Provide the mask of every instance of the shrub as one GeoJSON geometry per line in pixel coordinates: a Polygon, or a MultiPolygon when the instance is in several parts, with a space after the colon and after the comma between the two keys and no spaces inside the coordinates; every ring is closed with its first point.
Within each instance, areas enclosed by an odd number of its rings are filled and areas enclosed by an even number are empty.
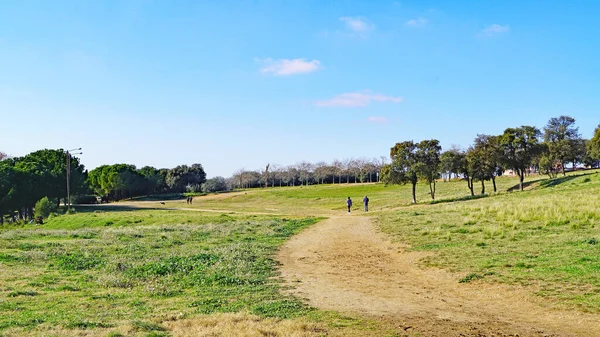
{"type": "Polygon", "coordinates": [[[471,273],[459,280],[459,283],[468,283],[475,280],[484,278],[483,277],[483,276],[476,273],[471,273]]]}
{"type": "Polygon", "coordinates": [[[35,205],[35,217],[38,218],[36,217],[48,218],[49,215],[55,211],[56,211],[56,205],[52,202],[46,197],[44,197],[38,201],[35,205]]]}

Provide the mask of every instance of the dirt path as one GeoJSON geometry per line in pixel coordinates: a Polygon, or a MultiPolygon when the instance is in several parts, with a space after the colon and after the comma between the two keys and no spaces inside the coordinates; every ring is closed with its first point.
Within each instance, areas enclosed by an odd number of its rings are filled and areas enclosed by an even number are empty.
{"type": "Polygon", "coordinates": [[[378,233],[367,217],[344,216],[330,218],[302,232],[287,242],[278,254],[283,278],[295,288],[292,292],[308,300],[310,304],[318,308],[372,316],[392,322],[401,334],[425,336],[600,336],[600,321],[598,316],[576,312],[554,310],[523,290],[508,286],[484,284],[478,282],[463,284],[457,282],[458,276],[435,268],[422,269],[417,266],[417,261],[427,255],[422,253],[404,252],[402,248],[388,242],[383,234],[378,233]]]}

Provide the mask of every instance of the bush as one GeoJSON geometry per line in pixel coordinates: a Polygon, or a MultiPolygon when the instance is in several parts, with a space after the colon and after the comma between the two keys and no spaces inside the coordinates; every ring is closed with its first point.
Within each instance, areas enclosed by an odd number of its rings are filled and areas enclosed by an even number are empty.
{"type": "Polygon", "coordinates": [[[56,211],[56,204],[52,202],[46,197],[45,197],[41,199],[35,204],[35,217],[48,218],[48,216],[52,213],[56,211]]]}

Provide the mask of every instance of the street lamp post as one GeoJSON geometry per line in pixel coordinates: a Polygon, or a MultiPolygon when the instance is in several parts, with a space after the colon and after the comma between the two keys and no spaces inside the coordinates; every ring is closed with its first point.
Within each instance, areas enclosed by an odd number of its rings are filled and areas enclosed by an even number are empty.
{"type": "Polygon", "coordinates": [[[82,148],[78,148],[76,149],[68,150],[66,153],[66,180],[67,186],[66,184],[67,190],[67,211],[71,210],[70,209],[71,204],[70,193],[70,177],[71,155],[74,154],[82,154],[81,149],[82,151],[82,148]],[[74,151],[79,151],[77,152],[72,152],[74,151]]]}

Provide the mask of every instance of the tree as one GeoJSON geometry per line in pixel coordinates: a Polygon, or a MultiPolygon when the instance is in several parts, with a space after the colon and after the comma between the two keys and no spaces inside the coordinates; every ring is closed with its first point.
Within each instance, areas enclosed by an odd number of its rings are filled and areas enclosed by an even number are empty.
{"type": "Polygon", "coordinates": [[[325,178],[327,178],[329,174],[329,169],[326,163],[322,161],[320,161],[314,165],[313,175],[316,180],[318,184],[320,184],[324,183],[325,178]]]}
{"type": "Polygon", "coordinates": [[[404,141],[406,142],[397,143],[390,150],[390,157],[392,161],[390,165],[389,170],[386,174],[386,182],[393,184],[404,184],[411,183],[412,187],[412,202],[416,204],[416,186],[418,179],[418,168],[417,164],[418,162],[416,152],[417,147],[413,141],[404,141]]]}
{"type": "Polygon", "coordinates": [[[541,133],[538,129],[532,126],[523,126],[516,128],[507,128],[504,132],[500,139],[500,144],[503,149],[503,161],[506,167],[513,169],[519,177],[520,190],[523,190],[524,177],[528,169],[532,164],[537,155],[541,152],[542,148],[538,139],[541,133]]]}
{"type": "Polygon", "coordinates": [[[194,164],[190,166],[184,165],[180,165],[170,170],[167,175],[166,180],[167,185],[175,192],[184,192],[188,189],[199,191],[201,184],[206,181],[206,174],[201,164],[194,164]]]}
{"type": "Polygon", "coordinates": [[[1,151],[0,152],[0,161],[5,159],[8,158],[8,155],[5,153],[1,151]]]}
{"type": "Polygon", "coordinates": [[[418,177],[428,182],[430,190],[430,195],[433,201],[435,199],[436,185],[436,181],[439,177],[440,157],[441,147],[438,140],[432,139],[434,140],[424,140],[417,144],[415,153],[417,162],[415,170],[416,169],[418,177]]]}
{"type": "MultiPolygon", "coordinates": [[[[546,142],[548,149],[548,157],[544,159],[547,161],[553,161],[560,165],[563,175],[565,175],[565,167],[567,162],[580,160],[584,154],[581,154],[581,137],[578,131],[578,127],[574,127],[575,119],[569,116],[562,116],[550,119],[544,129],[544,142],[546,142]]],[[[559,165],[547,165],[548,166],[553,167],[559,165]]],[[[576,164],[574,163],[574,169],[576,164]]]]}
{"type": "Polygon", "coordinates": [[[485,180],[492,180],[495,193],[497,190],[495,180],[496,176],[501,174],[503,170],[502,163],[502,149],[500,145],[499,137],[480,134],[475,138],[473,147],[471,147],[467,153],[467,161],[470,166],[469,171],[470,177],[481,182],[482,188],[481,194],[485,194],[485,180]]]}
{"type": "Polygon", "coordinates": [[[443,175],[444,181],[451,178],[453,174],[458,176],[461,163],[460,149],[454,145],[450,150],[444,151],[440,156],[440,169],[443,175]]]}
{"type": "Polygon", "coordinates": [[[311,177],[311,173],[313,169],[313,164],[310,164],[312,163],[305,161],[300,162],[296,165],[298,172],[301,184],[304,183],[304,185],[308,185],[308,182],[311,177]]]}
{"type": "Polygon", "coordinates": [[[152,194],[159,193],[166,187],[166,183],[165,179],[167,174],[163,175],[160,170],[150,166],[146,166],[137,171],[139,174],[145,178],[145,190],[148,195],[152,194]]]}
{"type": "Polygon", "coordinates": [[[471,146],[466,152],[460,151],[456,153],[456,159],[459,164],[458,167],[458,173],[462,175],[467,182],[469,190],[470,190],[471,196],[474,196],[474,187],[473,185],[475,173],[474,172],[475,165],[473,161],[473,155],[469,156],[469,154],[473,149],[471,146]]]}
{"type": "Polygon", "coordinates": [[[35,205],[35,215],[36,217],[47,218],[52,213],[56,211],[56,205],[51,202],[48,198],[49,197],[44,197],[38,201],[35,205]]]}
{"type": "Polygon", "coordinates": [[[4,215],[13,210],[11,207],[11,200],[16,192],[17,185],[16,174],[14,167],[8,163],[4,163],[0,162],[0,225],[3,224],[4,219],[4,215]]]}
{"type": "Polygon", "coordinates": [[[597,128],[596,128],[594,132],[594,136],[588,141],[587,148],[587,153],[589,157],[593,160],[598,161],[600,161],[600,123],[597,128]]]}
{"type": "Polygon", "coordinates": [[[228,189],[227,184],[225,178],[218,176],[213,178],[206,180],[206,182],[202,184],[202,191],[206,193],[210,193],[229,190],[228,189]]]}
{"type": "Polygon", "coordinates": [[[342,184],[341,183],[341,179],[343,172],[344,165],[341,160],[335,159],[332,164],[332,165],[334,169],[334,179],[333,183],[335,183],[335,175],[339,176],[338,177],[338,183],[342,184]]]}

